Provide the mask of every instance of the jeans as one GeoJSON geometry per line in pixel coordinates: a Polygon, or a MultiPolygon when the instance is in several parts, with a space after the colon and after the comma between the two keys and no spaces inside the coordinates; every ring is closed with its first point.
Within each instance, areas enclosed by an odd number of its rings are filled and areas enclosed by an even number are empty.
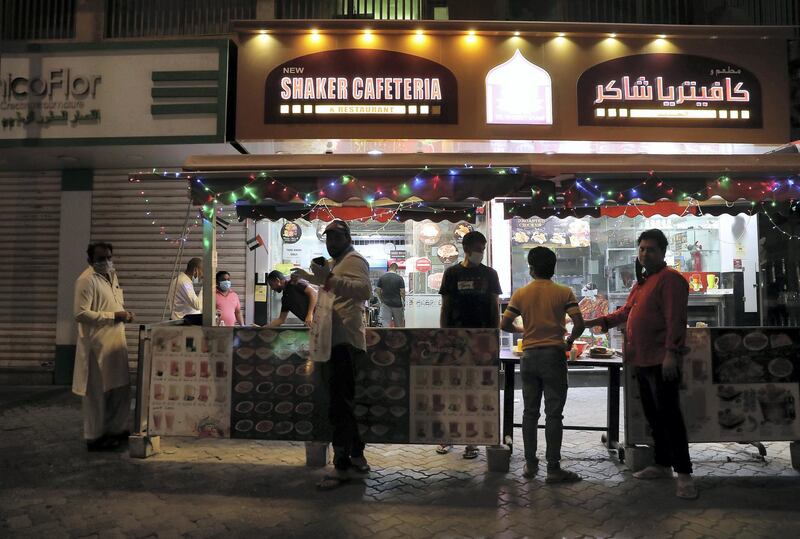
{"type": "Polygon", "coordinates": [[[531,463],[539,462],[536,456],[538,425],[542,395],[544,395],[546,420],[545,426],[547,468],[552,470],[560,467],[563,426],[563,411],[566,401],[568,387],[566,358],[563,346],[550,346],[529,349],[525,349],[521,364],[521,373],[523,385],[524,412],[523,417],[523,436],[526,462],[531,463]]]}
{"type": "Polygon", "coordinates": [[[663,379],[661,365],[649,367],[637,367],[636,373],[644,414],[651,428],[654,442],[654,459],[656,464],[666,467],[672,467],[676,473],[688,474],[692,473],[692,465],[689,455],[687,435],[679,402],[679,380],[667,381],[663,379]]]}
{"type": "Polygon", "coordinates": [[[365,351],[356,348],[348,344],[339,344],[332,347],[330,361],[322,364],[322,377],[328,386],[330,398],[328,415],[332,428],[332,443],[334,451],[334,466],[338,469],[345,470],[351,466],[351,457],[362,457],[365,445],[359,435],[357,422],[354,413],[355,385],[355,371],[359,356],[366,355],[365,351]]]}

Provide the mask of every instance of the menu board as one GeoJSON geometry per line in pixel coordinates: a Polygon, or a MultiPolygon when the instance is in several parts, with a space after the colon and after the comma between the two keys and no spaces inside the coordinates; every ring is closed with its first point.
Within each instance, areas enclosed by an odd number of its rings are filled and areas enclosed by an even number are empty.
{"type": "MultiPolygon", "coordinates": [[[[485,445],[499,442],[498,330],[426,330],[402,328],[367,330],[367,351],[357,359],[354,410],[360,434],[365,443],[444,443],[485,445]]],[[[243,329],[235,329],[231,413],[232,437],[283,440],[330,440],[330,428],[327,416],[329,393],[323,374],[329,365],[307,361],[308,334],[306,330],[243,329]]]]}
{"type": "MultiPolygon", "coordinates": [[[[409,347],[411,383],[410,394],[412,405],[410,443],[434,443],[488,445],[499,444],[499,387],[498,372],[499,342],[497,330],[461,329],[444,330],[413,330],[413,345],[409,347]]],[[[389,339],[392,330],[387,330],[384,334],[389,339]]]]}
{"type": "Polygon", "coordinates": [[[326,415],[327,407],[327,395],[317,364],[308,359],[308,330],[235,328],[234,333],[234,361],[231,400],[231,437],[279,440],[307,440],[326,439],[330,434],[326,415]]]}
{"type": "Polygon", "coordinates": [[[151,331],[152,361],[148,432],[153,435],[166,435],[212,437],[229,437],[231,356],[232,348],[232,335],[230,329],[193,326],[178,327],[156,327],[151,331]]]}
{"type": "MultiPolygon", "coordinates": [[[[681,398],[681,403],[690,442],[748,441],[780,441],[800,439],[800,328],[690,328],[687,332],[687,346],[690,350],[683,360],[681,398]]],[[[626,442],[630,444],[650,442],[647,424],[642,412],[637,387],[633,378],[635,369],[626,369],[626,442]]]]}
{"type": "Polygon", "coordinates": [[[511,239],[513,245],[525,247],[545,246],[551,248],[566,248],[589,247],[590,243],[590,225],[588,219],[581,219],[573,217],[566,217],[562,219],[556,218],[531,218],[527,219],[517,218],[511,219],[511,239]]]}

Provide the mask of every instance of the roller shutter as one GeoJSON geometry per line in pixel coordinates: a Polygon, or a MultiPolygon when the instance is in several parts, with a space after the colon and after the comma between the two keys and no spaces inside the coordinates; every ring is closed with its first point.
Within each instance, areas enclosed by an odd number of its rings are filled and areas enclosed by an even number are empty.
{"type": "Polygon", "coordinates": [[[0,174],[0,287],[0,367],[30,368],[43,366],[52,370],[55,354],[61,190],[60,176],[33,175],[28,174],[0,174]]]}
{"type": "MultiPolygon", "coordinates": [[[[95,172],[92,205],[92,241],[106,241],[113,244],[115,266],[124,295],[126,308],[134,312],[139,322],[128,326],[127,338],[132,366],[137,357],[138,323],[154,323],[161,320],[173,268],[179,248],[178,242],[189,206],[188,187],[185,180],[165,179],[130,182],[125,172],[95,172]]],[[[239,295],[244,309],[245,303],[245,245],[246,225],[229,217],[226,209],[225,215],[231,222],[227,231],[219,230],[217,238],[218,268],[230,271],[234,289],[239,295]]],[[[202,228],[197,209],[190,208],[189,233],[178,269],[183,270],[191,257],[202,257],[202,228]]]]}

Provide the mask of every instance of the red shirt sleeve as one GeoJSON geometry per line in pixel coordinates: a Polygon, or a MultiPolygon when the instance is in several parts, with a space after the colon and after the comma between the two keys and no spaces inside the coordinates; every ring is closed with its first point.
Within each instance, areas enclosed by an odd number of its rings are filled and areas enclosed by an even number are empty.
{"type": "Polygon", "coordinates": [[[670,273],[664,280],[661,289],[661,300],[664,310],[666,333],[664,345],[665,349],[680,354],[685,345],[688,314],[688,302],[689,290],[687,281],[679,274],[670,273]]]}
{"type": "Polygon", "coordinates": [[[626,301],[625,305],[613,312],[601,318],[604,322],[606,326],[604,329],[618,326],[627,322],[628,317],[633,305],[633,301],[638,291],[638,284],[632,288],[626,301]]]}

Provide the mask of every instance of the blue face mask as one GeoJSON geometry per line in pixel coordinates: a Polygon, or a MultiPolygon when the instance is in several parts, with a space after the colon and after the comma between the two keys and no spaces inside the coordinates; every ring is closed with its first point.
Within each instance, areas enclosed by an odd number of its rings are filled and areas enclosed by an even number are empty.
{"type": "Polygon", "coordinates": [[[228,281],[223,281],[219,282],[218,286],[221,291],[226,292],[230,289],[231,285],[231,281],[227,280],[228,281]]]}

